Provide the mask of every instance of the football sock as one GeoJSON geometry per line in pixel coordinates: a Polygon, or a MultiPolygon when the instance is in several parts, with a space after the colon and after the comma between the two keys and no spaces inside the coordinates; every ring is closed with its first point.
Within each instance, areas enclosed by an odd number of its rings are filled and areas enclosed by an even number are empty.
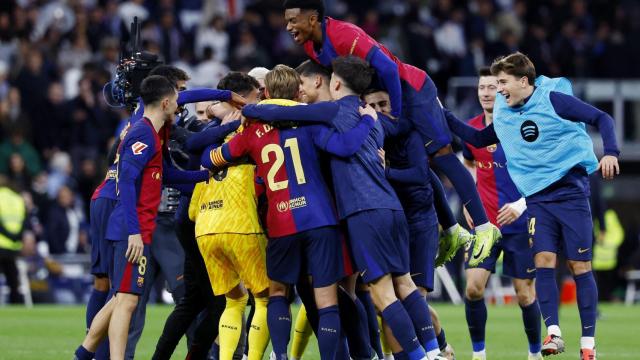
{"type": "Polygon", "coordinates": [[[341,319],[341,326],[347,338],[348,342],[350,356],[355,359],[371,359],[371,348],[369,340],[369,333],[367,319],[367,315],[364,307],[357,298],[353,300],[347,292],[339,288],[338,291],[338,297],[341,319]]]}
{"type": "MultiPolygon", "coordinates": [[[[282,359],[282,356],[287,354],[287,347],[290,339],[291,325],[291,318],[289,304],[285,296],[274,296],[269,298],[267,317],[269,331],[271,334],[271,340],[274,352],[277,359],[282,359]]],[[[301,354],[297,356],[292,354],[293,357],[300,358],[301,354]]],[[[301,311],[305,308],[302,306],[301,311]]],[[[300,312],[298,316],[300,317],[300,312]]]]}
{"type": "Polygon", "coordinates": [[[382,316],[384,320],[388,325],[398,342],[410,360],[416,360],[424,358],[426,355],[423,348],[418,341],[412,322],[409,316],[399,300],[396,300],[385,308],[382,312],[382,316]]]}
{"type": "Polygon", "coordinates": [[[527,306],[521,306],[523,322],[529,345],[529,352],[533,354],[540,352],[541,348],[541,317],[539,307],[537,301],[534,301],[533,303],[527,306]]]}
{"type": "Polygon", "coordinates": [[[110,358],[110,354],[109,341],[108,337],[107,337],[99,344],[94,356],[94,360],[109,360],[110,358]]]}
{"type": "MultiPolygon", "coordinates": [[[[298,312],[295,323],[293,336],[291,348],[291,359],[300,359],[304,353],[307,346],[310,338],[312,334],[312,329],[310,324],[307,319],[306,310],[305,306],[301,306],[298,312]]],[[[270,325],[270,329],[272,336],[272,342],[273,344],[274,333],[270,325]]],[[[269,308],[269,316],[271,311],[269,308]]]]}
{"type": "Polygon", "coordinates": [[[472,300],[465,298],[465,313],[473,349],[474,352],[479,352],[485,349],[485,331],[487,319],[487,309],[484,299],[472,300]]]}
{"type": "Polygon", "coordinates": [[[381,360],[384,356],[382,349],[380,339],[380,334],[381,332],[379,327],[377,314],[369,292],[367,291],[355,291],[358,298],[366,310],[366,314],[368,325],[370,343],[372,347],[381,360]]]}
{"type": "Polygon", "coordinates": [[[248,294],[238,299],[234,299],[227,296],[226,299],[226,306],[220,318],[219,325],[219,332],[220,360],[231,360],[236,349],[242,333],[243,314],[248,300],[248,294]]]}
{"type": "Polygon", "coordinates": [[[467,209],[470,215],[473,220],[474,224],[484,224],[488,222],[487,216],[479,196],[472,176],[464,167],[455,154],[451,153],[440,156],[434,156],[431,161],[434,166],[445,174],[451,182],[456,190],[460,198],[462,203],[467,209]]]}
{"type": "Polygon", "coordinates": [[[582,326],[582,337],[594,337],[596,324],[598,293],[597,286],[592,272],[590,270],[589,272],[575,276],[574,277],[576,285],[578,307],[582,326]]]}
{"type": "Polygon", "coordinates": [[[90,352],[81,345],[76,349],[75,353],[75,359],[80,360],[92,360],[94,355],[94,353],[90,352]]]}
{"type": "Polygon", "coordinates": [[[441,326],[440,333],[436,335],[436,336],[440,350],[443,351],[445,350],[448,344],[446,340],[446,337],[444,329],[441,326]]]}
{"type": "Polygon", "coordinates": [[[95,315],[99,312],[106,302],[108,297],[109,291],[100,291],[94,288],[93,288],[87,304],[86,313],[86,326],[88,331],[95,315]]]}
{"type": "Polygon", "coordinates": [[[432,186],[433,190],[434,203],[434,207],[436,211],[439,222],[443,229],[448,229],[452,227],[458,223],[449,205],[444,187],[441,182],[438,176],[434,171],[430,169],[430,182],[432,186]]]}
{"type": "Polygon", "coordinates": [[[335,360],[351,360],[349,353],[348,341],[344,332],[345,331],[341,331],[340,336],[340,338],[337,351],[336,353],[335,360]]]}
{"type": "Polygon", "coordinates": [[[393,356],[395,360],[409,360],[409,358],[406,352],[402,351],[401,351],[397,353],[393,353],[393,356]]]}
{"type": "Polygon", "coordinates": [[[583,336],[580,340],[580,348],[583,349],[594,349],[595,347],[595,338],[593,337],[587,337],[583,336]]]}
{"type": "Polygon", "coordinates": [[[337,305],[327,307],[318,310],[319,316],[318,345],[321,359],[332,359],[335,357],[338,345],[339,345],[341,330],[339,313],[337,305]]]}
{"type": "MultiPolygon", "coordinates": [[[[267,323],[267,308],[269,301],[269,297],[254,297],[255,305],[255,312],[251,322],[251,326],[248,337],[248,360],[261,360],[267,346],[268,346],[270,339],[269,329],[267,323]]],[[[287,336],[287,342],[288,344],[291,326],[290,313],[288,313],[289,319],[289,326],[287,336]]]]}
{"type": "Polygon", "coordinates": [[[415,290],[404,299],[402,303],[413,323],[418,339],[426,351],[428,356],[431,357],[431,354],[435,352],[436,356],[440,352],[430,314],[426,300],[420,293],[418,290],[415,290]]]}
{"type": "MultiPolygon", "coordinates": [[[[536,268],[536,277],[535,286],[541,315],[547,327],[554,325],[559,325],[558,312],[559,293],[555,277],[555,268],[536,268]]],[[[554,334],[559,336],[559,334],[554,334]]]]}
{"type": "Polygon", "coordinates": [[[241,342],[244,340],[246,344],[242,350],[244,352],[245,358],[248,357],[249,351],[248,337],[251,330],[251,324],[253,320],[253,315],[254,317],[256,307],[255,306],[255,302],[253,294],[249,293],[249,298],[247,302],[247,306],[249,306],[250,311],[245,320],[243,312],[243,330],[242,335],[239,341],[241,342]]]}
{"type": "Polygon", "coordinates": [[[378,322],[378,326],[380,330],[380,340],[382,351],[385,357],[385,359],[387,355],[392,354],[392,350],[387,340],[385,332],[381,329],[383,329],[382,321],[384,320],[382,318],[379,314],[377,317],[378,322]]]}

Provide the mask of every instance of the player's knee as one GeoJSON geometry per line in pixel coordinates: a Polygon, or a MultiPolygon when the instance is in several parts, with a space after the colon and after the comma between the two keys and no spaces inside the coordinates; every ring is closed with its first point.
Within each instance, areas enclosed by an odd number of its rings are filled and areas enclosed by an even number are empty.
{"type": "Polygon", "coordinates": [[[536,268],[555,268],[556,264],[556,254],[555,254],[551,252],[540,252],[535,255],[534,259],[536,268]]]}
{"type": "Polygon", "coordinates": [[[479,300],[483,298],[484,296],[484,292],[485,288],[480,283],[474,282],[468,282],[467,285],[465,294],[466,294],[467,299],[475,301],[475,300],[479,300]]]}
{"type": "Polygon", "coordinates": [[[421,296],[426,297],[428,293],[428,290],[426,288],[419,286],[417,288],[421,295],[421,296]]]}
{"type": "Polygon", "coordinates": [[[571,271],[574,276],[583,274],[588,272],[592,270],[591,262],[589,261],[573,261],[569,260],[568,265],[571,271]]]}
{"type": "Polygon", "coordinates": [[[237,300],[243,298],[247,293],[245,288],[240,284],[235,287],[225,294],[226,297],[237,300]]]}
{"type": "Polygon", "coordinates": [[[328,307],[333,306],[338,304],[337,286],[338,285],[334,284],[329,286],[320,288],[315,288],[314,291],[315,299],[318,309],[322,309],[328,307]]]}
{"type": "Polygon", "coordinates": [[[115,306],[129,312],[133,312],[136,308],[138,303],[139,297],[138,295],[126,293],[117,293],[115,299],[115,306]]]}
{"type": "Polygon", "coordinates": [[[408,273],[398,277],[393,277],[393,283],[396,295],[399,299],[404,299],[408,296],[413,292],[417,290],[417,288],[415,284],[408,273]]]}
{"type": "Polygon", "coordinates": [[[99,276],[101,277],[96,276],[94,280],[94,288],[98,291],[104,292],[109,291],[109,281],[108,277],[104,276],[99,276]]]}
{"type": "Polygon", "coordinates": [[[370,284],[370,292],[373,302],[378,312],[383,310],[392,303],[398,300],[396,296],[394,291],[394,287],[389,275],[385,275],[385,276],[375,281],[370,284]]]}
{"type": "Polygon", "coordinates": [[[523,307],[527,306],[531,304],[535,301],[535,291],[532,289],[520,289],[522,290],[516,292],[516,295],[518,300],[518,304],[523,307]]]}

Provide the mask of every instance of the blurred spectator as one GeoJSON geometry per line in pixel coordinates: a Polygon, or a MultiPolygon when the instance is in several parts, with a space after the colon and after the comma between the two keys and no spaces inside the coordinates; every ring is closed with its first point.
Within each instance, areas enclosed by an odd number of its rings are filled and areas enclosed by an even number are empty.
{"type": "Polygon", "coordinates": [[[18,153],[11,153],[9,160],[9,165],[8,176],[9,180],[13,183],[17,191],[22,191],[29,190],[31,185],[31,176],[27,170],[24,158],[18,153]]]}
{"type": "Polygon", "coordinates": [[[72,164],[71,159],[68,153],[57,151],[51,157],[49,164],[49,176],[47,177],[46,192],[50,199],[56,198],[61,188],[72,182],[71,176],[72,172],[72,164]]]}
{"type": "Polygon", "coordinates": [[[79,253],[84,252],[87,245],[87,237],[86,230],[82,228],[84,216],[75,198],[75,195],[69,186],[63,185],[59,190],[57,195],[56,202],[50,207],[46,228],[46,236],[49,247],[49,254],[79,253]]]}
{"type": "Polygon", "coordinates": [[[25,140],[23,131],[21,127],[15,127],[8,138],[0,144],[0,173],[5,174],[9,174],[9,165],[12,154],[18,154],[26,165],[26,168],[28,176],[33,176],[41,171],[41,165],[38,153],[31,144],[30,144],[25,140]]]}
{"type": "Polygon", "coordinates": [[[22,237],[24,229],[26,214],[24,201],[20,195],[12,189],[6,177],[0,176],[0,211],[0,272],[4,273],[7,284],[10,290],[9,297],[9,302],[14,304],[22,302],[22,296],[19,292],[19,281],[16,263],[16,259],[22,247],[22,237]]]}
{"type": "Polygon", "coordinates": [[[195,45],[196,56],[201,59],[205,59],[204,52],[206,47],[213,49],[214,57],[217,61],[223,62],[227,61],[229,49],[229,36],[225,29],[226,25],[224,17],[218,15],[213,17],[208,26],[199,29],[196,36],[195,45]]]}
{"type": "Polygon", "coordinates": [[[197,87],[216,87],[220,79],[226,75],[229,71],[228,67],[219,61],[215,59],[213,49],[209,47],[205,47],[203,55],[203,61],[198,64],[194,69],[194,73],[190,82],[197,87]]]}
{"type": "Polygon", "coordinates": [[[145,21],[149,16],[149,12],[144,6],[144,0],[132,0],[123,2],[119,5],[117,11],[118,15],[122,21],[126,26],[133,22],[135,16],[137,17],[139,22],[145,21]]]}

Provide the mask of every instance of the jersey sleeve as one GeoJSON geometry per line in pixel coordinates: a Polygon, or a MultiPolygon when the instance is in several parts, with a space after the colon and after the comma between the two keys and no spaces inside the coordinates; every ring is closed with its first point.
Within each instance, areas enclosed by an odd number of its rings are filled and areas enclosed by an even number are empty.
{"type": "Polygon", "coordinates": [[[227,135],[233,131],[237,130],[240,125],[240,121],[233,121],[226,124],[221,125],[209,128],[193,134],[187,139],[185,145],[187,150],[190,151],[196,152],[212,144],[216,144],[222,142],[227,135]]]}
{"type": "Polygon", "coordinates": [[[265,122],[290,121],[294,121],[300,123],[322,123],[331,124],[339,109],[339,105],[333,102],[321,102],[315,104],[291,106],[285,106],[270,104],[256,105],[250,104],[243,107],[242,114],[248,118],[258,119],[265,122]]]}
{"type": "Polygon", "coordinates": [[[227,101],[231,99],[231,91],[225,90],[221,90],[205,88],[200,88],[198,89],[191,89],[182,91],[178,93],[178,97],[177,101],[178,105],[183,105],[188,103],[192,103],[206,101],[215,101],[213,100],[227,101]]]}
{"type": "Polygon", "coordinates": [[[149,161],[155,154],[155,140],[151,129],[141,128],[129,130],[123,141],[119,161],[126,161],[141,171],[149,161]]]}
{"type": "Polygon", "coordinates": [[[385,170],[387,179],[406,184],[423,184],[428,178],[430,176],[428,166],[428,159],[423,147],[422,142],[418,134],[414,132],[409,137],[407,143],[407,150],[409,167],[403,169],[390,167],[385,170]]]}
{"type": "Polygon", "coordinates": [[[495,132],[493,123],[481,130],[472,127],[456,117],[452,112],[445,108],[443,108],[447,122],[451,131],[458,136],[464,141],[478,148],[498,143],[499,140],[495,132]]]}
{"type": "Polygon", "coordinates": [[[353,55],[368,60],[369,52],[374,48],[378,47],[378,42],[369,36],[361,29],[352,24],[340,21],[332,20],[327,30],[327,34],[332,45],[338,54],[342,56],[353,55]]]}
{"type": "Polygon", "coordinates": [[[473,153],[466,142],[463,142],[462,145],[462,152],[463,156],[466,160],[473,161],[474,159],[473,153]]]}
{"type": "Polygon", "coordinates": [[[201,158],[201,165],[209,170],[217,167],[223,167],[230,163],[235,159],[242,157],[250,152],[252,142],[251,137],[253,125],[250,125],[227,142],[221,146],[216,147],[211,146],[206,149],[201,158]]]}
{"type": "Polygon", "coordinates": [[[334,155],[342,157],[349,157],[356,153],[360,148],[368,136],[371,129],[375,124],[375,120],[370,115],[365,115],[353,128],[343,133],[339,133],[335,129],[320,125],[316,125],[312,127],[311,134],[315,145],[319,148],[334,155]]]}

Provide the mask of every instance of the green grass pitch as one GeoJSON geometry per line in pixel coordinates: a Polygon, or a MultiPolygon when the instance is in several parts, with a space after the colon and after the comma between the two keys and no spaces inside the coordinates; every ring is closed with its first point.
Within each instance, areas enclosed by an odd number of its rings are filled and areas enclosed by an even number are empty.
{"type": "MultiPolygon", "coordinates": [[[[32,309],[10,307],[0,307],[0,360],[71,359],[73,351],[84,338],[84,307],[76,306],[37,306],[32,309]]],[[[599,359],[640,359],[640,307],[625,307],[621,305],[602,305],[600,309],[602,316],[598,323],[597,334],[597,347],[599,359]]],[[[517,306],[494,307],[490,306],[486,341],[487,347],[488,359],[526,359],[527,350],[526,339],[522,326],[520,311],[517,306]]],[[[455,347],[457,359],[467,360],[471,358],[471,349],[462,306],[435,304],[446,330],[447,339],[455,347]]],[[[170,306],[149,306],[147,313],[147,323],[136,353],[136,359],[150,359],[166,318],[171,310],[170,306]]],[[[561,308],[561,325],[567,348],[567,353],[550,358],[551,360],[578,359],[580,326],[577,308],[573,306],[561,308]]],[[[304,358],[311,360],[319,359],[317,345],[312,340],[304,358]]],[[[186,352],[184,338],[173,357],[175,359],[183,359],[186,352]]]]}

